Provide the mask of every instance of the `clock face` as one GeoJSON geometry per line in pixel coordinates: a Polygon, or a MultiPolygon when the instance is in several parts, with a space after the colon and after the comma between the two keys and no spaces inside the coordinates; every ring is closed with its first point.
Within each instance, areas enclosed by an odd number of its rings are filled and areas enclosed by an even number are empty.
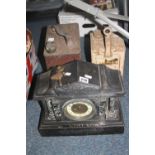
{"type": "Polygon", "coordinates": [[[96,109],[94,105],[90,100],[84,99],[72,99],[74,100],[70,100],[65,103],[63,109],[64,107],[63,111],[64,109],[64,115],[68,118],[72,120],[76,120],[80,121],[87,120],[93,117],[96,112],[96,109]]]}

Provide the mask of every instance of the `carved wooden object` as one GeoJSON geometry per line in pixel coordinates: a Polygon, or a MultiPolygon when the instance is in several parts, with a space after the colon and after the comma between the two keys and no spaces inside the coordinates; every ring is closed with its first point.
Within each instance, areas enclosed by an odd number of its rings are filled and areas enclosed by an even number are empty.
{"type": "Polygon", "coordinates": [[[114,69],[120,70],[122,77],[123,75],[124,66],[125,56],[125,49],[126,51],[124,40],[117,35],[113,33],[109,27],[107,27],[103,30],[97,30],[93,32],[90,33],[91,52],[91,62],[97,64],[106,64],[109,68],[114,69]]]}

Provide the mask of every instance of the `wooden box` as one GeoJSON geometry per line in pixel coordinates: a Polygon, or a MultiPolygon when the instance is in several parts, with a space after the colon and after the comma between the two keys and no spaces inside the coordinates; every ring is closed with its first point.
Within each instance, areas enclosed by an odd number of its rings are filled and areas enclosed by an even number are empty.
{"type": "Polygon", "coordinates": [[[113,33],[109,27],[107,27],[103,30],[97,30],[93,32],[90,33],[91,54],[91,62],[97,64],[106,64],[109,68],[114,69],[120,70],[122,77],[123,75],[124,66],[125,56],[125,49],[126,51],[124,40],[117,35],[113,33]]]}
{"type": "Polygon", "coordinates": [[[47,69],[51,67],[52,66],[61,65],[69,62],[75,60],[80,60],[81,58],[80,38],[79,33],[79,27],[77,23],[73,23],[71,24],[60,24],[52,26],[48,26],[47,29],[45,42],[44,55],[45,60],[47,68],[47,69]]]}

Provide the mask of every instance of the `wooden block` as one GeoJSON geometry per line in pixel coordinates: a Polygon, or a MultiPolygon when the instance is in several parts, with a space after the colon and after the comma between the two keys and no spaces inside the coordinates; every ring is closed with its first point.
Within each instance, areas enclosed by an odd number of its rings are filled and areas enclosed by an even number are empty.
{"type": "Polygon", "coordinates": [[[97,30],[93,32],[90,33],[91,54],[91,62],[97,64],[106,64],[109,68],[114,69],[120,70],[122,77],[123,75],[124,66],[125,56],[125,49],[126,51],[124,40],[122,39],[117,35],[113,33],[109,27],[108,27],[103,30],[97,30]]]}
{"type": "Polygon", "coordinates": [[[80,38],[79,33],[79,27],[77,23],[73,23],[71,24],[60,24],[53,26],[48,26],[47,28],[45,44],[44,55],[45,60],[47,68],[47,69],[51,67],[52,66],[61,65],[69,62],[75,60],[80,60],[81,58],[80,38]]]}

